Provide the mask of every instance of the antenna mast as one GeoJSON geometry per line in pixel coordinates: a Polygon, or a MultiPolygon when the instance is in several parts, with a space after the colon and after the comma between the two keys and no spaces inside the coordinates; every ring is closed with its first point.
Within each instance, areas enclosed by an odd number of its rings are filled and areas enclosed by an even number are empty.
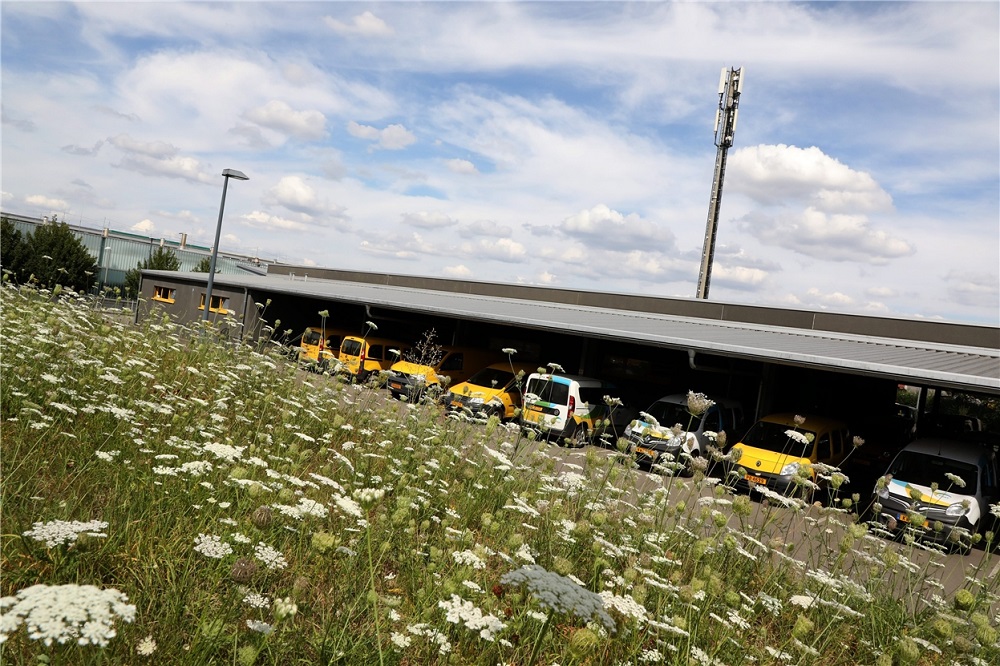
{"type": "Polygon", "coordinates": [[[715,121],[715,144],[718,148],[703,250],[696,297],[707,300],[715,249],[718,221],[728,150],[733,143],[743,79],[743,67],[740,68],[722,68],[719,87],[719,104],[715,121]]]}

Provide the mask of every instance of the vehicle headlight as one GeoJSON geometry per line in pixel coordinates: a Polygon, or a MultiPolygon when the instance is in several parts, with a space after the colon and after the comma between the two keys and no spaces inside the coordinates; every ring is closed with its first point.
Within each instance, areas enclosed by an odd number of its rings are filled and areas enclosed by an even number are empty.
{"type": "Polygon", "coordinates": [[[876,493],[879,498],[885,499],[889,497],[889,492],[888,487],[882,487],[880,488],[876,487],[876,493]]]}
{"type": "Polygon", "coordinates": [[[967,513],[969,508],[966,502],[959,502],[950,505],[946,510],[946,515],[952,517],[958,517],[967,513]]]}
{"type": "Polygon", "coordinates": [[[623,434],[627,437],[631,435],[632,433],[632,426],[630,425],[628,426],[627,426],[623,434]]]}
{"type": "Polygon", "coordinates": [[[801,464],[798,462],[787,463],[781,470],[780,473],[781,476],[789,476],[797,474],[798,470],[801,468],[801,464]]]}

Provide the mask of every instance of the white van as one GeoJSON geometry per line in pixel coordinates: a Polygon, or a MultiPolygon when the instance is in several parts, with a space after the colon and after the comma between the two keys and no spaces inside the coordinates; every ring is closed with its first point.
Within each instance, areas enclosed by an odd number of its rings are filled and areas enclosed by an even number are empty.
{"type": "Polygon", "coordinates": [[[601,427],[611,411],[605,400],[605,396],[615,397],[617,390],[613,384],[599,379],[574,375],[561,375],[535,372],[529,375],[525,387],[522,412],[520,418],[522,427],[535,431],[548,440],[562,441],[569,438],[574,446],[584,446],[601,427]]]}

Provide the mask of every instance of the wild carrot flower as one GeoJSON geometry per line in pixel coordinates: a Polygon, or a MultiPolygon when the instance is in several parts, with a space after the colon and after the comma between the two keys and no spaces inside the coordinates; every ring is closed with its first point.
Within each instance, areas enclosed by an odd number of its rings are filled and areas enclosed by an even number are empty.
{"type": "Polygon", "coordinates": [[[471,602],[467,601],[452,593],[450,600],[439,601],[438,606],[447,612],[446,621],[455,624],[463,624],[466,628],[479,632],[480,637],[489,641],[494,641],[494,635],[504,629],[506,625],[498,618],[491,614],[485,614],[471,602]]]}
{"type": "Polygon", "coordinates": [[[945,476],[951,483],[959,488],[965,488],[966,484],[965,480],[961,477],[955,474],[950,472],[946,472],[945,476]]]}
{"type": "Polygon", "coordinates": [[[152,635],[148,635],[137,644],[136,649],[137,654],[144,656],[150,656],[157,650],[157,644],[152,635]]]}
{"type": "Polygon", "coordinates": [[[49,549],[76,541],[80,533],[84,533],[93,537],[104,537],[108,535],[102,531],[109,527],[107,522],[94,520],[86,522],[53,520],[46,523],[40,522],[34,523],[32,529],[24,532],[23,535],[38,541],[44,541],[49,549]]]}
{"type": "Polygon", "coordinates": [[[220,536],[212,535],[199,534],[195,541],[194,550],[209,558],[220,559],[232,553],[233,549],[231,545],[222,541],[220,536]]]}
{"type": "Polygon", "coordinates": [[[541,606],[555,612],[564,613],[586,620],[595,620],[611,632],[615,631],[615,623],[604,607],[604,599],[599,595],[554,572],[550,572],[539,565],[525,565],[519,569],[504,574],[501,578],[501,584],[526,587],[541,606]]]}
{"type": "Polygon", "coordinates": [[[259,560],[269,569],[274,570],[286,568],[289,564],[281,552],[262,542],[256,546],[254,555],[259,560]]]}
{"type": "Polygon", "coordinates": [[[125,594],[113,588],[101,589],[91,585],[77,585],[73,584],[52,586],[39,584],[23,589],[12,596],[0,598],[0,611],[5,611],[0,617],[0,645],[24,623],[30,640],[40,640],[48,647],[54,643],[65,644],[71,641],[83,646],[88,645],[106,646],[117,633],[113,626],[116,618],[131,624],[136,614],[136,606],[126,603],[128,599],[125,594]]]}
{"type": "Polygon", "coordinates": [[[698,393],[689,390],[687,397],[687,403],[688,411],[695,416],[699,416],[703,414],[716,403],[711,400],[703,393],[698,393]]]}

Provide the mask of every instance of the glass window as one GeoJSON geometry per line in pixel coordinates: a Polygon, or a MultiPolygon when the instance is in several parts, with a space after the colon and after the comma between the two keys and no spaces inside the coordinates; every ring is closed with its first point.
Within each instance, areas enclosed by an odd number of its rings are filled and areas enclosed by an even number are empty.
{"type": "Polygon", "coordinates": [[[964,495],[975,495],[978,487],[978,469],[976,465],[952,460],[943,457],[912,451],[902,451],[890,466],[889,473],[901,482],[915,484],[927,487],[936,482],[940,489],[964,495]],[[946,473],[957,475],[965,482],[965,488],[959,488],[946,477],[946,473]]]}
{"type": "Polygon", "coordinates": [[[774,452],[802,457],[811,457],[816,432],[798,430],[811,439],[810,443],[804,445],[789,436],[786,432],[794,429],[784,425],[765,421],[759,421],[749,430],[742,440],[745,445],[774,452]]]}
{"type": "Polygon", "coordinates": [[[817,450],[817,460],[829,460],[833,457],[832,438],[831,433],[823,433],[818,439],[816,444],[817,450]]]}
{"type": "Polygon", "coordinates": [[[544,378],[535,378],[530,380],[526,392],[533,394],[541,401],[557,404],[567,404],[569,396],[569,388],[568,384],[560,383],[544,378]]]}
{"type": "Polygon", "coordinates": [[[160,286],[155,286],[153,300],[167,302],[171,303],[175,302],[175,291],[177,290],[168,287],[160,286]]]}
{"type": "Polygon", "coordinates": [[[440,366],[440,370],[445,371],[460,371],[463,369],[464,357],[463,353],[459,352],[452,352],[443,360],[440,366]]]}
{"type": "MultiPolygon", "coordinates": [[[[213,312],[225,314],[229,312],[228,307],[229,297],[217,296],[213,294],[211,301],[210,311],[213,312]]],[[[205,306],[205,294],[202,292],[200,301],[199,310],[203,310],[205,306]]]]}
{"type": "Polygon", "coordinates": [[[362,348],[362,341],[355,339],[349,338],[344,340],[341,346],[341,353],[348,356],[360,356],[362,348]]]}
{"type": "Polygon", "coordinates": [[[371,345],[367,354],[367,358],[374,360],[382,360],[384,355],[384,346],[380,344],[375,345],[371,345]]]}

